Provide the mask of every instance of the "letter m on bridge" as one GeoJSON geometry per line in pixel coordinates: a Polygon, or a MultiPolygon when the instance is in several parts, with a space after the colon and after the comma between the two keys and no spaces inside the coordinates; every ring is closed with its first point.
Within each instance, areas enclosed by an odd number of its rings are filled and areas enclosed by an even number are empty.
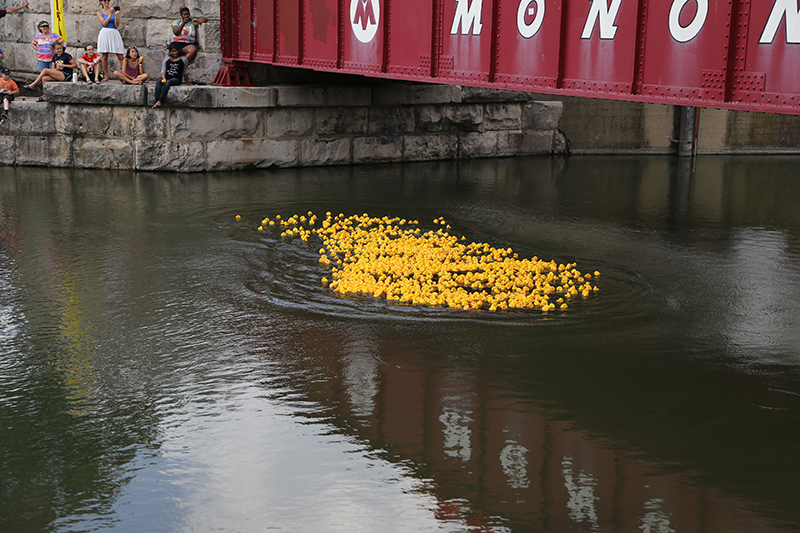
{"type": "Polygon", "coordinates": [[[473,35],[480,35],[482,27],[481,19],[482,5],[482,0],[456,0],[457,5],[450,33],[451,35],[455,35],[459,33],[466,35],[470,33],[470,27],[473,35]]]}
{"type": "Polygon", "coordinates": [[[353,25],[361,23],[363,31],[367,29],[368,24],[375,25],[377,22],[373,8],[372,0],[357,0],[357,4],[356,11],[354,16],[353,25]]]}
{"type": "Polygon", "coordinates": [[[773,43],[779,27],[782,20],[785,20],[786,38],[786,44],[800,44],[800,11],[797,0],[776,0],[762,34],[759,40],[759,44],[771,44],[773,43]]]}

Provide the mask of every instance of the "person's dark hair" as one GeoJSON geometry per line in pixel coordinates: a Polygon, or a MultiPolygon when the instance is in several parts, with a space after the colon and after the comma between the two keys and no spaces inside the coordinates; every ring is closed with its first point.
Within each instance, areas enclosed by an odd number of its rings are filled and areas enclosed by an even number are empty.
{"type": "Polygon", "coordinates": [[[168,50],[177,49],[175,50],[181,51],[181,47],[178,44],[174,43],[170,43],[168,50]]]}
{"type": "Polygon", "coordinates": [[[132,46],[128,48],[128,49],[125,56],[126,58],[130,59],[130,51],[132,50],[136,50],[138,55],[138,48],[134,46],[132,46]]]}
{"type": "Polygon", "coordinates": [[[179,14],[181,14],[181,16],[184,12],[190,14],[190,11],[188,7],[183,7],[179,10],[179,14]]]}

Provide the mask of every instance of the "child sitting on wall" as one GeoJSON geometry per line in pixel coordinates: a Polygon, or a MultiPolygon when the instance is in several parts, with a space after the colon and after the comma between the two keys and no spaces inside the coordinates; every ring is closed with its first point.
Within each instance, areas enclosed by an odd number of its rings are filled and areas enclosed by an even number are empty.
{"type": "Polygon", "coordinates": [[[80,66],[81,72],[79,79],[83,79],[87,83],[91,84],[93,80],[98,85],[103,77],[99,64],[101,60],[101,56],[95,52],[93,45],[87,44],[84,49],[85,53],[79,58],[77,60],[78,65],[80,66]]]}
{"type": "Polygon", "coordinates": [[[0,94],[3,100],[3,110],[0,114],[0,125],[8,118],[10,107],[10,102],[14,100],[15,96],[19,94],[19,89],[17,85],[10,77],[10,71],[7,67],[0,70],[0,94]]]}
{"type": "Polygon", "coordinates": [[[186,84],[190,85],[187,72],[188,66],[188,61],[186,57],[181,55],[180,48],[173,42],[169,48],[169,56],[163,60],[160,79],[156,82],[155,91],[156,100],[152,108],[154,109],[161,106],[169,91],[172,86],[179,86],[182,82],[182,78],[185,78],[186,84]]]}
{"type": "Polygon", "coordinates": [[[140,85],[147,81],[149,77],[144,68],[144,57],[139,55],[138,49],[132,45],[128,50],[122,63],[122,71],[114,71],[114,75],[122,84],[140,85]]]}
{"type": "MultiPolygon", "coordinates": [[[[39,75],[31,84],[22,86],[28,90],[32,90],[36,85],[40,83],[44,84],[50,81],[70,81],[72,77],[74,68],[77,68],[77,64],[72,56],[68,53],[64,51],[64,46],[62,42],[55,42],[52,46],[53,55],[51,61],[51,66],[41,71],[39,75]]],[[[46,101],[42,95],[37,101],[41,102],[46,101]]]]}

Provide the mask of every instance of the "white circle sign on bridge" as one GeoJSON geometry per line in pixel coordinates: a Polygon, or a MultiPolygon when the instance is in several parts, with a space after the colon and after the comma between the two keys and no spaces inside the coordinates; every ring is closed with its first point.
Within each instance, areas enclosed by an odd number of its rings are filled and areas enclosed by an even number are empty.
{"type": "Polygon", "coordinates": [[[517,16],[517,27],[520,34],[523,38],[528,39],[534,36],[541,28],[545,12],[545,4],[544,0],[521,0],[519,4],[517,16]],[[533,19],[530,23],[526,23],[526,19],[533,19]]]}
{"type": "Polygon", "coordinates": [[[356,37],[361,43],[368,43],[376,36],[380,14],[380,4],[379,0],[351,0],[350,11],[350,16],[351,26],[356,37]]]}

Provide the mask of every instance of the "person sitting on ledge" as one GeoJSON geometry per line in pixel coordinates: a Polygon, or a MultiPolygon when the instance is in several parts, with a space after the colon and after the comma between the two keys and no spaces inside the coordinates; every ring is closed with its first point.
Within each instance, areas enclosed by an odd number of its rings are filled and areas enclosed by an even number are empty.
{"type": "Polygon", "coordinates": [[[17,85],[10,77],[10,71],[7,67],[0,69],[0,96],[3,101],[3,110],[0,116],[0,125],[8,118],[10,107],[10,102],[14,100],[16,95],[18,95],[20,91],[17,85]]]}
{"type": "Polygon", "coordinates": [[[92,81],[98,84],[100,83],[103,75],[100,66],[101,56],[95,52],[93,45],[89,44],[85,44],[85,53],[77,59],[77,62],[80,67],[81,72],[78,79],[82,79],[91,85],[92,81]]]}
{"type": "Polygon", "coordinates": [[[139,85],[143,84],[149,77],[144,68],[144,57],[139,55],[137,48],[133,46],[128,49],[122,64],[122,71],[114,71],[114,76],[124,84],[139,85]]]}
{"type": "Polygon", "coordinates": [[[19,6],[13,7],[6,9],[0,9],[0,18],[4,17],[8,14],[16,12],[27,7],[28,5],[28,0],[25,0],[23,4],[19,6]]]}
{"type": "Polygon", "coordinates": [[[181,85],[181,78],[185,77],[186,84],[190,85],[187,72],[188,66],[188,61],[185,56],[181,56],[180,48],[173,42],[169,47],[169,57],[165,58],[162,64],[161,75],[160,79],[156,82],[155,91],[156,100],[152,108],[154,109],[161,106],[171,87],[181,85]]]}
{"type": "MultiPolygon", "coordinates": [[[[73,73],[73,69],[77,68],[77,64],[72,56],[68,53],[64,51],[64,46],[62,42],[57,42],[52,45],[53,54],[50,68],[46,68],[40,72],[39,76],[32,82],[28,85],[22,87],[30,91],[40,82],[43,86],[46,82],[53,81],[57,81],[61,82],[71,80],[73,73]]],[[[45,100],[43,95],[37,101],[41,102],[45,100]]]]}
{"type": "Polygon", "coordinates": [[[196,41],[197,37],[197,28],[200,24],[207,23],[208,19],[204,17],[198,18],[191,18],[190,11],[186,6],[180,9],[180,18],[174,21],[172,25],[173,36],[169,45],[176,44],[180,47],[181,53],[186,56],[189,63],[193,62],[198,52],[196,41]]]}

